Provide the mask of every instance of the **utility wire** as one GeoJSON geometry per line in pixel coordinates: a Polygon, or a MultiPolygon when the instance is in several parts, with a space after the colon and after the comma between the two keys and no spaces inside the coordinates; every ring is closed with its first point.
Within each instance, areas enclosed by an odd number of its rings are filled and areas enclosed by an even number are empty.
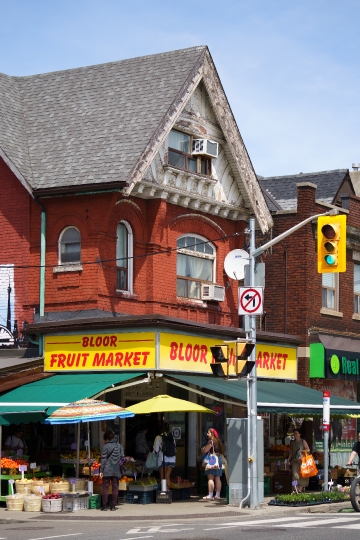
{"type": "MultiPolygon", "coordinates": [[[[99,259],[95,261],[82,262],[76,263],[68,263],[71,264],[92,265],[95,264],[97,265],[110,262],[120,261],[132,259],[138,259],[162,254],[166,254],[183,249],[189,249],[195,247],[199,245],[204,244],[215,242],[242,235],[246,235],[247,233],[237,232],[230,235],[224,236],[211,240],[197,242],[191,245],[184,248],[177,248],[179,247],[165,249],[151,253],[147,253],[135,256],[129,257],[122,257],[111,259],[99,259]]],[[[13,265],[0,265],[0,269],[20,269],[43,268],[54,267],[54,265],[13,265]]]]}

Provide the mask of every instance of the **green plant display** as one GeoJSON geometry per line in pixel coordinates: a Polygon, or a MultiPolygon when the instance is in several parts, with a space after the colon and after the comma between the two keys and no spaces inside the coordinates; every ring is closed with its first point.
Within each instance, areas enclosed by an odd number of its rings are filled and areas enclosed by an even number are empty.
{"type": "Polygon", "coordinates": [[[308,493],[291,494],[277,495],[275,497],[275,503],[281,503],[287,505],[299,504],[300,503],[308,504],[332,502],[339,502],[344,501],[349,499],[349,493],[337,491],[328,491],[330,492],[308,493]]]}

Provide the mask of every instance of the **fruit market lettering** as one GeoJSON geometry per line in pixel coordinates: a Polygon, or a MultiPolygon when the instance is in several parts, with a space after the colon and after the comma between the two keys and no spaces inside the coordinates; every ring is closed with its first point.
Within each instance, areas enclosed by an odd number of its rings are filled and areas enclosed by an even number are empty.
{"type": "Polygon", "coordinates": [[[278,371],[282,371],[286,369],[286,363],[288,355],[284,353],[268,352],[262,352],[260,351],[257,356],[256,363],[256,367],[268,370],[278,371]]]}

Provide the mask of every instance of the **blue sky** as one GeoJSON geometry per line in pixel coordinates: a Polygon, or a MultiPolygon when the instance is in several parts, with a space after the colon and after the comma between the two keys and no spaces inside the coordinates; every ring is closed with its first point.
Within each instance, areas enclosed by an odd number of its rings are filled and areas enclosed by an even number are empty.
{"type": "Polygon", "coordinates": [[[352,163],[359,161],[360,81],[359,59],[360,39],[360,2],[356,0],[303,0],[296,2],[285,0],[217,0],[172,2],[157,0],[0,0],[2,23],[0,37],[0,71],[10,75],[27,75],[106,62],[204,44],[208,45],[256,172],[264,176],[279,175],[351,167],[352,163]]]}

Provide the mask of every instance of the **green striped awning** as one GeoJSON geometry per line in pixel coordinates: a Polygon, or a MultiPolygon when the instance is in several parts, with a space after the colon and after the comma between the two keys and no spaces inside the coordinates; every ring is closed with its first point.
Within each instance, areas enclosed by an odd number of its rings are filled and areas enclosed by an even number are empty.
{"type": "MultiPolygon", "coordinates": [[[[294,383],[257,380],[257,403],[259,412],[276,413],[283,413],[297,415],[322,415],[323,411],[323,396],[322,392],[294,383]]],[[[242,380],[232,379],[226,380],[209,376],[202,376],[180,375],[177,374],[170,376],[174,379],[198,386],[216,393],[233,398],[243,403],[247,403],[247,380],[242,380]]],[[[345,416],[349,414],[360,414],[360,403],[331,395],[330,402],[331,415],[345,416]]]]}
{"type": "Polygon", "coordinates": [[[0,397],[0,424],[8,424],[13,414],[14,421],[9,423],[16,423],[16,417],[23,413],[30,414],[41,414],[47,416],[60,407],[77,400],[94,397],[108,388],[138,377],[144,376],[144,373],[111,373],[94,373],[54,375],[54,376],[24,385],[4,393],[0,397]]]}

